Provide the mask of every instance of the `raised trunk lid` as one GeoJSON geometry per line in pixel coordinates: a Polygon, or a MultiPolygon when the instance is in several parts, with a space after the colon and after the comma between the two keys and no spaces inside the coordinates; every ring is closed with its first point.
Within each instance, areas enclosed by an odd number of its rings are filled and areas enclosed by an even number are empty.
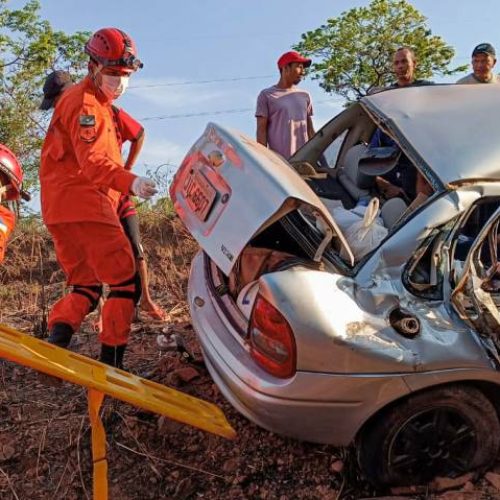
{"type": "MultiPolygon", "coordinates": [[[[170,194],[176,211],[190,232],[208,255],[225,274],[229,275],[239,255],[251,239],[263,229],[299,206],[305,204],[315,210],[318,216],[326,225],[326,231],[338,237],[352,262],[354,261],[351,250],[337,225],[319,198],[285,160],[276,154],[237,131],[230,131],[210,122],[204,133],[189,151],[176,174],[170,189],[170,194]]],[[[317,254],[321,253],[325,248],[319,248],[317,254]]]]}

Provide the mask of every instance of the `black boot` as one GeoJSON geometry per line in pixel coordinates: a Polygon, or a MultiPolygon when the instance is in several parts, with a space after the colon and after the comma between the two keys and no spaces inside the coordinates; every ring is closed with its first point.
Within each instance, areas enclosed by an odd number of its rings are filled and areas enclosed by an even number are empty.
{"type": "Polygon", "coordinates": [[[124,355],[126,348],[126,344],[117,346],[110,346],[102,343],[101,348],[100,361],[111,366],[121,369],[123,369],[123,361],[124,355]]]}
{"type": "MultiPolygon", "coordinates": [[[[47,340],[47,342],[62,348],[67,348],[69,345],[74,332],[70,325],[63,323],[54,323],[51,328],[47,340]]],[[[39,371],[38,376],[39,381],[46,385],[54,387],[60,387],[63,381],[63,380],[57,377],[49,375],[39,371]]]]}
{"type": "Polygon", "coordinates": [[[70,343],[72,336],[74,332],[72,328],[69,324],[63,323],[54,323],[51,328],[49,334],[47,341],[48,342],[62,348],[67,348],[70,343]]]}

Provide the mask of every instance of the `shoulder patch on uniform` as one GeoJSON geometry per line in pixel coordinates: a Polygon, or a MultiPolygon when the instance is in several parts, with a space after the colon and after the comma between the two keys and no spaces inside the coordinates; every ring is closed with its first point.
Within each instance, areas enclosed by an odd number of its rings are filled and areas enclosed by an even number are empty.
{"type": "Polygon", "coordinates": [[[6,235],[8,231],[8,228],[6,224],[2,218],[1,216],[0,218],[0,232],[6,235]]]}
{"type": "Polygon", "coordinates": [[[95,115],[80,115],[79,120],[79,122],[80,126],[87,127],[91,127],[95,126],[96,122],[95,115]]]}

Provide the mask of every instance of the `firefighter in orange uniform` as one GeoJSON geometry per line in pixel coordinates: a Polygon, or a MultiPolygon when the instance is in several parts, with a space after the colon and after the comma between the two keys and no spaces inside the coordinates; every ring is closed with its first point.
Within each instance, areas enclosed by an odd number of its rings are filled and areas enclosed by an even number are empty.
{"type": "Polygon", "coordinates": [[[156,194],[155,183],[150,179],[137,176],[124,168],[119,141],[113,120],[112,102],[125,91],[131,74],[142,67],[133,41],[127,34],[117,28],[106,28],[96,31],[84,47],[89,56],[88,75],[79,83],[66,90],[57,102],[42,150],[40,174],[42,215],[54,242],[57,258],[73,290],[54,305],[49,316],[49,342],[67,348],[74,332],[78,330],[85,316],[95,308],[102,293],[102,284],[106,283],[110,290],[102,312],[103,328],[100,334],[101,350],[100,360],[113,366],[122,367],[137,295],[135,261],[131,246],[120,224],[117,214],[117,205],[121,194],[131,194],[147,199],[156,194]]]}
{"type": "MultiPolygon", "coordinates": [[[[19,200],[22,195],[21,187],[23,176],[23,170],[15,155],[5,146],[0,143],[0,203],[19,200]]],[[[15,214],[5,206],[0,204],[0,263],[4,260],[7,243],[9,237],[15,226],[15,214]]]]}

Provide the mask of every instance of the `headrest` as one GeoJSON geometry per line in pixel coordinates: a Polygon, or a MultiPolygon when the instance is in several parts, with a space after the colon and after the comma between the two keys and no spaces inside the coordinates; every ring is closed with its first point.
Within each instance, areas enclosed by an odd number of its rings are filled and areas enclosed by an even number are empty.
{"type": "Polygon", "coordinates": [[[358,166],[359,172],[364,175],[371,176],[379,176],[384,175],[392,170],[397,164],[401,155],[401,150],[395,146],[389,146],[385,147],[371,147],[367,148],[366,153],[360,158],[358,166]]]}

